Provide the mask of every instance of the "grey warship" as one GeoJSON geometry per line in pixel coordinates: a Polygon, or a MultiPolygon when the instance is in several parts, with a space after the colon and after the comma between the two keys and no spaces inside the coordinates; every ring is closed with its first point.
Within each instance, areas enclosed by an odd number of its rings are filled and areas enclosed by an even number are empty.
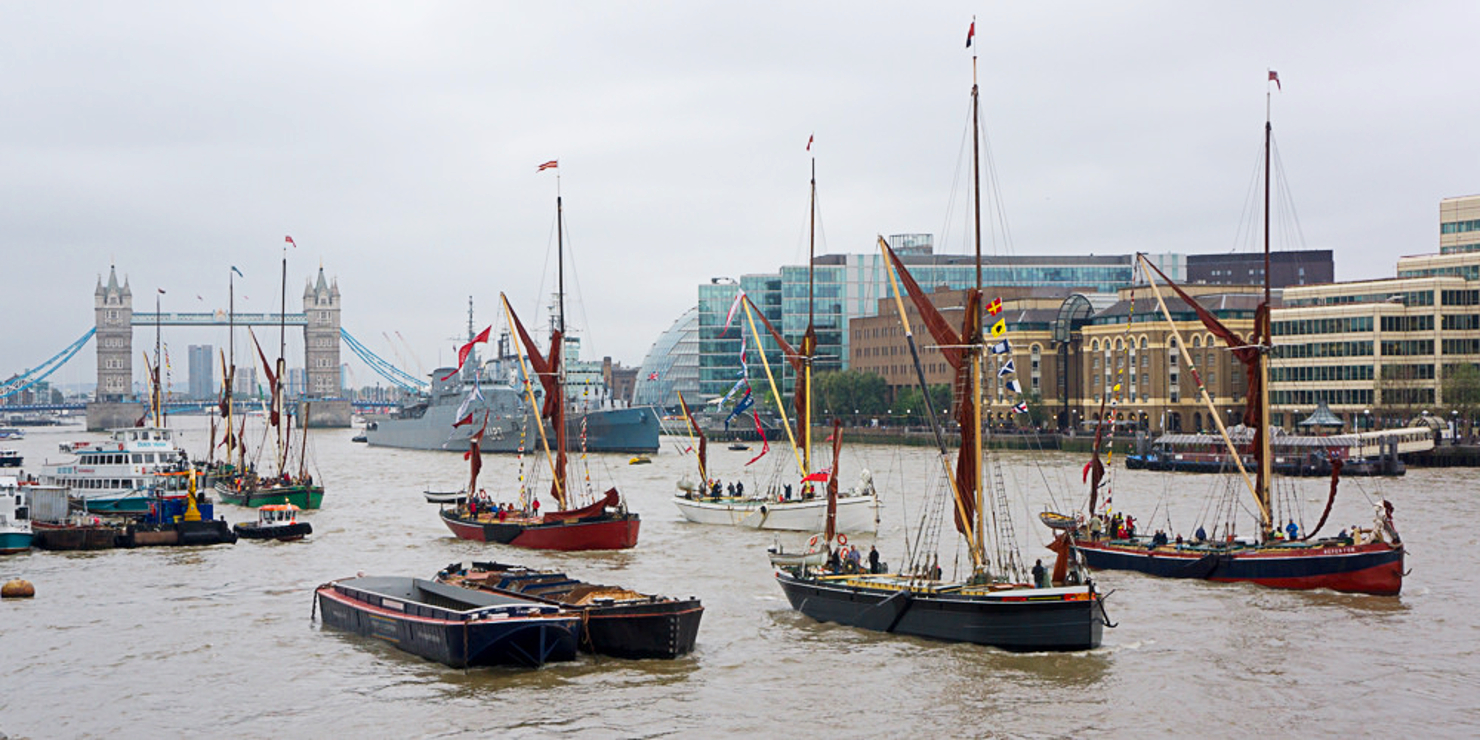
{"type": "MultiPolygon", "coordinates": [[[[367,421],[365,432],[368,445],[411,449],[467,451],[471,437],[482,425],[486,412],[487,424],[480,446],[484,453],[511,453],[541,449],[540,430],[520,378],[518,358],[509,353],[509,338],[506,332],[498,338],[495,359],[480,364],[475,348],[460,371],[450,366],[430,372],[430,390],[392,415],[367,421]],[[475,422],[454,427],[455,422],[471,413],[475,422]]],[[[567,398],[571,399],[567,418],[567,434],[573,448],[594,452],[655,453],[659,447],[660,419],[654,408],[643,406],[624,406],[611,399],[602,378],[600,363],[579,361],[579,338],[567,338],[567,398]]],[[[533,392],[537,403],[543,402],[543,393],[536,382],[533,392]]],[[[546,423],[545,435],[553,434],[546,423]]]]}

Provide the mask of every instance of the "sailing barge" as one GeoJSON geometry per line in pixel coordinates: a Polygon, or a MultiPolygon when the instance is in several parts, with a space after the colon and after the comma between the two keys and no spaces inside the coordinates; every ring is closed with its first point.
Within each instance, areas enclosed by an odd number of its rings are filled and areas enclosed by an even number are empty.
{"type": "Polygon", "coordinates": [[[472,590],[412,577],[361,577],[333,581],[317,588],[314,602],[326,626],[384,640],[404,651],[457,668],[490,665],[540,666],[547,662],[575,659],[581,630],[581,615],[560,607],[510,595],[472,590]]]}
{"type": "Polygon", "coordinates": [[[464,568],[461,563],[453,563],[437,574],[437,581],[470,589],[524,597],[578,611],[582,614],[585,628],[580,646],[583,650],[613,657],[635,659],[655,658],[674,659],[693,651],[704,608],[698,598],[681,599],[638,593],[624,588],[590,583],[572,578],[563,572],[540,570],[494,562],[473,562],[471,568],[464,568]]]}

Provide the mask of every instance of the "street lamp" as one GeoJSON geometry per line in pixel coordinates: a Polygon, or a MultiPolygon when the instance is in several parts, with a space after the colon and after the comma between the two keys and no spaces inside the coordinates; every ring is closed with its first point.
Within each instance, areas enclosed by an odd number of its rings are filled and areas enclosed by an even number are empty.
{"type": "Polygon", "coordinates": [[[1371,431],[1373,428],[1371,413],[1371,409],[1364,409],[1362,413],[1363,414],[1364,426],[1365,430],[1371,431]]]}

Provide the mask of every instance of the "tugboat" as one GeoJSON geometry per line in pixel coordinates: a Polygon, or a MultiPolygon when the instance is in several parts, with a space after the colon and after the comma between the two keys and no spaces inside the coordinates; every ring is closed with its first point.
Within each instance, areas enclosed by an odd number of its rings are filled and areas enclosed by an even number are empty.
{"type": "Polygon", "coordinates": [[[299,522],[296,517],[301,508],[292,504],[270,504],[258,507],[258,520],[254,522],[239,523],[233,526],[233,530],[240,538],[260,540],[297,541],[312,533],[311,523],[299,522]]]}

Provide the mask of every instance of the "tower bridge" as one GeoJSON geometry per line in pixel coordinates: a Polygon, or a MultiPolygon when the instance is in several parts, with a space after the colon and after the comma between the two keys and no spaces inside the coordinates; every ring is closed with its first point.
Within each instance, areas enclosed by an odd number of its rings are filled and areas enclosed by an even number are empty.
{"type": "MultiPolygon", "coordinates": [[[[52,358],[0,385],[0,399],[19,393],[46,378],[73,357],[91,338],[96,340],[97,385],[93,399],[86,404],[87,428],[94,431],[133,425],[141,416],[145,402],[133,392],[134,328],[143,327],[285,326],[303,329],[306,389],[297,414],[302,426],[336,428],[349,427],[352,405],[341,387],[341,341],[374,370],[399,388],[414,392],[426,389],[426,383],[380,358],[341,327],[341,297],[336,283],[326,279],[322,266],[304,290],[302,313],[226,313],[134,312],[132,292],[126,278],[121,285],[112,265],[106,283],[100,277],[95,293],[95,326],[52,358]]],[[[19,410],[24,407],[4,407],[19,410]]]]}

